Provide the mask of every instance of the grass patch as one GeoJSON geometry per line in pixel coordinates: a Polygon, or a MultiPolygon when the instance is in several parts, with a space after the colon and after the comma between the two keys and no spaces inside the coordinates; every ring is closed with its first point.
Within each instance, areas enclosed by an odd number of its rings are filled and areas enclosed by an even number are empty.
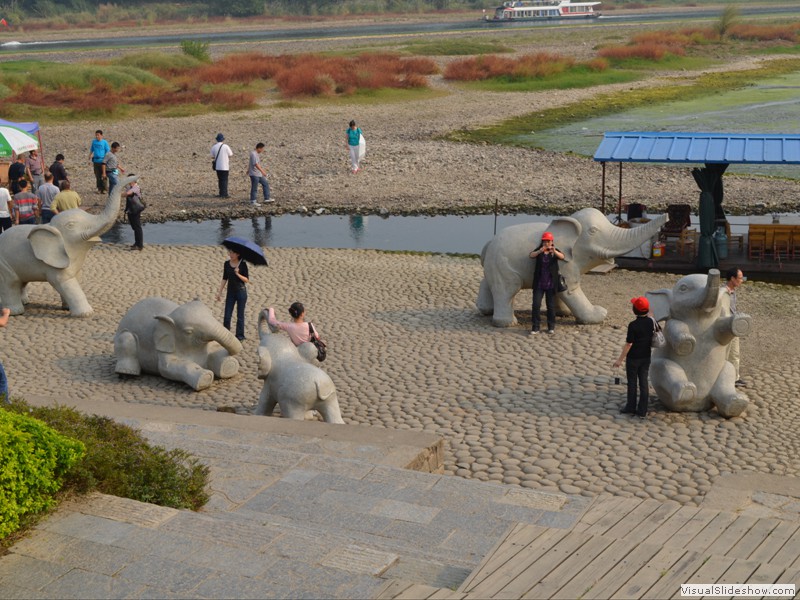
{"type": "Polygon", "coordinates": [[[619,60],[609,59],[610,64],[615,68],[636,71],[644,71],[649,74],[656,70],[662,71],[675,70],[695,71],[711,67],[721,62],[713,58],[698,56],[687,56],[667,55],[656,62],[650,60],[639,58],[631,58],[619,60]]]}
{"type": "Polygon", "coordinates": [[[12,88],[32,84],[47,90],[58,90],[64,88],[83,90],[90,90],[96,82],[101,81],[115,89],[138,83],[144,83],[152,85],[167,85],[165,80],[150,72],[134,66],[109,66],[90,64],[53,63],[41,61],[12,61],[0,64],[0,80],[5,85],[12,88]]]}
{"type": "Polygon", "coordinates": [[[639,80],[645,76],[640,73],[618,70],[607,72],[599,72],[580,67],[575,67],[569,71],[545,78],[532,78],[519,81],[515,81],[502,77],[476,82],[470,82],[463,85],[473,89],[499,92],[516,91],[523,92],[540,91],[556,89],[573,89],[590,87],[615,83],[624,83],[639,80]]]}
{"type": "Polygon", "coordinates": [[[674,78],[674,85],[617,92],[600,95],[593,99],[558,108],[543,110],[507,120],[492,126],[471,130],[459,130],[442,137],[451,141],[516,145],[528,145],[517,140],[518,133],[528,131],[542,131],[599,116],[621,112],[645,105],[653,105],[708,96],[749,86],[759,80],[772,78],[795,72],[800,68],[800,59],[777,59],[755,70],[709,73],[692,78],[674,78]]]}
{"type": "Polygon", "coordinates": [[[508,53],[513,53],[514,49],[498,42],[490,41],[480,41],[475,39],[465,38],[463,39],[444,39],[433,41],[422,41],[410,42],[404,46],[404,50],[410,54],[426,56],[461,56],[508,53]]]}

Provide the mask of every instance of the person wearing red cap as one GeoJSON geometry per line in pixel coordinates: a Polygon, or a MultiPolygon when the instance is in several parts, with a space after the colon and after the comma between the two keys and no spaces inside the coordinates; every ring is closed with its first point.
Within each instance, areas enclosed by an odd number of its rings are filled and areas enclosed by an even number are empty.
{"type": "Polygon", "coordinates": [[[614,364],[615,369],[620,367],[624,359],[626,366],[627,390],[627,401],[625,407],[620,411],[624,414],[635,414],[641,418],[645,418],[648,410],[649,394],[649,382],[648,377],[651,358],[651,344],[655,329],[655,321],[649,314],[650,308],[648,300],[643,296],[631,299],[636,319],[628,324],[626,342],[619,357],[614,364]],[[639,395],[637,406],[637,384],[639,395]]]}
{"type": "Polygon", "coordinates": [[[535,260],[533,283],[532,322],[532,330],[530,335],[535,335],[539,333],[541,321],[540,311],[543,297],[546,301],[548,334],[553,334],[555,325],[555,296],[559,279],[559,271],[558,260],[564,260],[564,254],[555,247],[553,233],[546,231],[542,234],[540,246],[530,252],[529,257],[535,260]]]}

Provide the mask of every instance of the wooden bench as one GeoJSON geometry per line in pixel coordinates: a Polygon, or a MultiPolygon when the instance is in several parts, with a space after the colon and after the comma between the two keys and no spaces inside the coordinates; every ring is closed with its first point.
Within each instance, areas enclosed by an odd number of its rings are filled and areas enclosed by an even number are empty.
{"type": "Polygon", "coordinates": [[[800,225],[780,224],[750,224],[748,231],[748,255],[751,259],[756,257],[760,260],[767,255],[771,256],[776,260],[797,257],[797,253],[794,249],[800,244],[800,225]]]}

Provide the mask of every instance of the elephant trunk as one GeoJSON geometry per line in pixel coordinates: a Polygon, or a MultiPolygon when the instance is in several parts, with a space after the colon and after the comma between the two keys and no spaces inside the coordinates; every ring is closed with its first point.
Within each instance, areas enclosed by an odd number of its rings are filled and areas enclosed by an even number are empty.
{"type": "Polygon", "coordinates": [[[716,269],[710,269],[708,275],[708,281],[705,290],[705,294],[703,294],[699,308],[705,310],[713,309],[717,304],[719,296],[720,280],[720,272],[716,269]]]}
{"type": "Polygon", "coordinates": [[[110,192],[103,211],[97,215],[93,221],[82,234],[83,239],[88,240],[96,236],[101,235],[110,229],[116,221],[120,210],[122,191],[125,185],[137,180],[138,176],[126,178],[120,181],[110,192]]]}
{"type": "Polygon", "coordinates": [[[216,341],[226,349],[230,355],[235,355],[242,351],[243,348],[241,342],[235,337],[236,336],[219,323],[212,332],[212,337],[214,341],[216,341]]]}
{"type": "Polygon", "coordinates": [[[627,229],[613,226],[608,238],[605,246],[601,254],[602,258],[609,259],[619,256],[636,248],[658,234],[661,228],[668,218],[664,214],[653,218],[647,223],[640,226],[627,229]]]}

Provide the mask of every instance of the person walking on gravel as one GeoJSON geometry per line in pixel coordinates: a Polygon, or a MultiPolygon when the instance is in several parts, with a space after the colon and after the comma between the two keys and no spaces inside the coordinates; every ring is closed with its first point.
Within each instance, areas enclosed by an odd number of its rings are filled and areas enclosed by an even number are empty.
{"type": "Polygon", "coordinates": [[[260,159],[265,147],[264,143],[259,142],[250,154],[248,170],[251,186],[249,199],[251,206],[257,207],[261,205],[256,200],[259,183],[262,187],[263,191],[264,202],[269,203],[273,202],[270,193],[270,188],[265,168],[261,164],[260,159]]]}
{"type": "Polygon", "coordinates": [[[222,133],[218,133],[216,137],[216,143],[211,147],[212,167],[216,173],[218,180],[218,196],[221,198],[229,198],[228,188],[228,184],[230,164],[229,159],[233,155],[232,151],[228,145],[224,143],[225,138],[222,133]]]}
{"type": "Polygon", "coordinates": [[[97,193],[102,194],[107,193],[107,180],[104,174],[103,165],[103,160],[106,154],[110,152],[110,147],[108,143],[103,137],[103,131],[98,129],[95,133],[95,138],[91,144],[90,160],[91,160],[96,181],[97,193]]]}
{"type": "Polygon", "coordinates": [[[121,145],[117,142],[113,142],[110,147],[110,152],[105,155],[102,162],[103,172],[103,177],[108,179],[109,194],[118,185],[120,173],[124,173],[125,171],[121,166],[117,155],[121,149],[121,145]]]}
{"type": "Polygon", "coordinates": [[[356,126],[356,121],[350,120],[349,127],[346,132],[346,140],[350,158],[351,168],[351,172],[354,174],[360,170],[361,150],[362,130],[356,126]]]}

